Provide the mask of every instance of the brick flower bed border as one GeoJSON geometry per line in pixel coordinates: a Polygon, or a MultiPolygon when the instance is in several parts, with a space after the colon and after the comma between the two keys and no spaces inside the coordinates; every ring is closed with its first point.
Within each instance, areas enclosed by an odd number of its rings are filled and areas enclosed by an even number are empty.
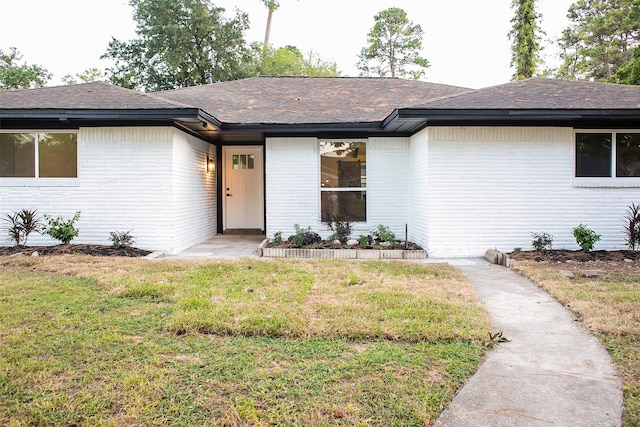
{"type": "Polygon", "coordinates": [[[310,258],[339,259],[423,259],[427,258],[425,250],[407,250],[385,249],[320,249],[272,248],[266,247],[268,240],[264,240],[259,247],[259,255],[263,257],[284,258],[310,258]]]}

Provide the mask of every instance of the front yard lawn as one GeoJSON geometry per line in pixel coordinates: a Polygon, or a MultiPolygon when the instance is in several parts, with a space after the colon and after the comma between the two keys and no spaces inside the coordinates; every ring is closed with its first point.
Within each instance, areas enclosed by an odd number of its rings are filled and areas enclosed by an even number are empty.
{"type": "Polygon", "coordinates": [[[0,425],[134,426],[347,425],[421,426],[430,424],[481,362],[489,329],[485,311],[461,274],[449,266],[408,263],[354,262],[327,260],[156,261],[82,256],[0,258],[0,425]]]}
{"type": "Polygon", "coordinates": [[[516,263],[516,268],[551,294],[573,312],[593,332],[599,337],[611,354],[615,363],[623,378],[624,408],[623,422],[625,426],[640,426],[640,271],[637,263],[617,262],[599,262],[582,266],[576,263],[566,264],[555,263],[555,269],[548,265],[529,261],[516,263]],[[594,270],[598,270],[599,277],[590,278],[582,277],[581,270],[594,270]],[[574,270],[574,278],[570,279],[563,276],[557,269],[574,270]]]}

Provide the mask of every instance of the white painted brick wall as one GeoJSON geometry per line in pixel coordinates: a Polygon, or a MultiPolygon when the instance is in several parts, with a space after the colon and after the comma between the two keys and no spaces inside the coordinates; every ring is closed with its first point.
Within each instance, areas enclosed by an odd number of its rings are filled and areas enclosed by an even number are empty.
{"type": "Polygon", "coordinates": [[[429,145],[428,130],[422,130],[410,138],[410,184],[411,192],[409,214],[410,212],[409,229],[409,240],[422,246],[423,248],[428,250],[428,218],[429,194],[426,190],[428,187],[428,174],[429,168],[428,161],[429,145]]]}
{"type": "MultiPolygon", "coordinates": [[[[170,127],[121,127],[117,128],[80,128],[78,136],[78,179],[0,179],[0,213],[10,212],[25,208],[37,208],[41,214],[69,217],[76,211],[81,211],[81,218],[77,224],[80,233],[73,243],[89,243],[110,244],[109,233],[114,230],[125,231],[132,230],[131,234],[136,237],[135,245],[142,248],[172,252],[195,240],[193,233],[184,232],[173,237],[177,223],[195,219],[194,227],[200,227],[204,209],[210,211],[215,225],[215,202],[202,205],[202,200],[184,204],[192,215],[170,208],[174,197],[184,197],[189,191],[210,185],[214,188],[213,199],[215,201],[215,183],[206,183],[212,177],[205,177],[203,149],[214,149],[170,127]],[[190,171],[185,164],[195,161],[190,171]],[[191,150],[191,158],[181,158],[191,150]],[[199,153],[193,152],[195,146],[199,153]],[[174,168],[177,172],[174,179],[174,168]]],[[[34,245],[59,243],[34,233],[28,242],[34,245]]],[[[2,233],[3,244],[9,244],[2,233]]],[[[206,197],[203,193],[193,197],[206,197]]]]}
{"type": "Polygon", "coordinates": [[[207,156],[215,162],[215,146],[173,128],[173,166],[172,199],[173,214],[172,219],[172,253],[178,252],[203,241],[215,235],[217,227],[216,210],[216,190],[215,171],[207,171],[207,156]]]}
{"type": "MultiPolygon", "coordinates": [[[[510,251],[517,247],[531,249],[531,232],[545,231],[555,236],[554,248],[578,249],[571,229],[582,222],[602,235],[602,240],[596,245],[596,249],[625,249],[623,216],[630,202],[640,202],[640,188],[584,188],[575,186],[574,169],[574,131],[570,128],[505,128],[443,127],[428,129],[429,152],[428,175],[428,254],[433,257],[482,255],[487,248],[510,251]]],[[[414,186],[414,199],[423,197],[424,193],[414,186]]]]}
{"type": "Polygon", "coordinates": [[[294,224],[298,224],[303,227],[311,226],[314,231],[319,232],[322,228],[320,222],[319,191],[319,146],[316,138],[266,138],[265,146],[266,235],[270,238],[278,231],[282,232],[285,238],[294,233],[294,224]]]}
{"type": "MultiPolygon", "coordinates": [[[[405,225],[409,223],[411,194],[411,168],[410,163],[409,138],[369,138],[367,148],[367,227],[362,234],[366,234],[381,224],[389,227],[395,234],[397,239],[404,239],[405,225]]],[[[356,236],[361,233],[355,232],[356,236]]]]}

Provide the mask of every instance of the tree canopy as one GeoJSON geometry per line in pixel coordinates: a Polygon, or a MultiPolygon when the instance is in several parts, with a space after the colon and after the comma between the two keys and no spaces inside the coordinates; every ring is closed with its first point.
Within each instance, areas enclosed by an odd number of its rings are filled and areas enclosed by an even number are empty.
{"type": "Polygon", "coordinates": [[[76,73],[75,76],[68,74],[63,77],[62,80],[64,84],[69,85],[83,83],[88,83],[101,80],[104,76],[105,73],[101,70],[97,68],[89,68],[80,73],[76,73]]]}
{"type": "Polygon", "coordinates": [[[511,48],[512,54],[510,66],[515,67],[515,72],[511,80],[517,80],[529,78],[536,75],[537,69],[541,62],[540,53],[541,49],[539,20],[542,16],[537,12],[535,0],[512,0],[512,8],[515,9],[515,15],[511,20],[512,28],[508,35],[512,42],[511,48]]]}
{"type": "Polygon", "coordinates": [[[638,60],[633,54],[640,41],[640,0],[579,0],[570,6],[567,17],[571,20],[571,25],[565,29],[559,43],[562,52],[560,57],[563,61],[556,74],[557,77],[571,79],[603,81],[621,81],[627,77],[616,76],[619,71],[632,77],[634,67],[632,63],[638,60]]]}
{"type": "Polygon", "coordinates": [[[30,65],[26,63],[20,63],[22,56],[16,47],[10,47],[8,52],[6,53],[0,49],[0,90],[26,89],[45,86],[52,76],[46,69],[39,65],[30,65]]]}
{"type": "Polygon", "coordinates": [[[126,43],[113,38],[102,58],[109,58],[115,60],[115,66],[106,70],[111,82],[124,87],[155,91],[205,83],[205,74],[209,72],[213,81],[223,81],[241,78],[251,74],[246,65],[250,62],[250,51],[244,41],[244,32],[249,26],[247,14],[238,11],[232,19],[225,18],[223,8],[217,7],[209,0],[130,0],[130,4],[134,7],[134,19],[137,24],[136,32],[139,37],[126,43]]]}
{"type": "Polygon", "coordinates": [[[397,8],[390,8],[377,13],[374,18],[375,24],[366,37],[368,45],[362,49],[359,57],[358,68],[362,75],[376,75],[382,77],[410,77],[414,79],[418,79],[425,75],[425,69],[429,67],[428,60],[420,56],[424,32],[420,25],[413,24],[403,9],[397,8]]]}
{"type": "Polygon", "coordinates": [[[631,59],[619,68],[617,72],[612,77],[610,81],[615,83],[635,85],[640,85],[640,46],[633,49],[631,55],[631,59]]]}
{"type": "Polygon", "coordinates": [[[305,57],[301,51],[295,46],[287,46],[279,48],[268,47],[266,50],[259,43],[253,45],[254,51],[254,66],[256,70],[255,74],[275,76],[336,76],[340,75],[335,62],[325,61],[312,51],[305,57]]]}

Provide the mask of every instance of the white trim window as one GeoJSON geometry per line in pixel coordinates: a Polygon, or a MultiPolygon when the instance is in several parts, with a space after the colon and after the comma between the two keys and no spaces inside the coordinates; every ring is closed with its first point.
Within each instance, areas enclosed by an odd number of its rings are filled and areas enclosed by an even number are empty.
{"type": "Polygon", "coordinates": [[[576,132],[575,159],[575,176],[580,178],[584,177],[591,178],[640,178],[640,131],[582,131],[576,132]]]}
{"type": "Polygon", "coordinates": [[[367,139],[347,140],[320,140],[320,199],[321,214],[323,218],[332,217],[338,220],[349,220],[353,222],[366,222],[367,218],[366,157],[367,139]]]}
{"type": "Polygon", "coordinates": [[[11,132],[0,132],[0,178],[77,178],[77,132],[64,131],[36,132],[23,131],[23,132],[15,131],[11,132]]]}

